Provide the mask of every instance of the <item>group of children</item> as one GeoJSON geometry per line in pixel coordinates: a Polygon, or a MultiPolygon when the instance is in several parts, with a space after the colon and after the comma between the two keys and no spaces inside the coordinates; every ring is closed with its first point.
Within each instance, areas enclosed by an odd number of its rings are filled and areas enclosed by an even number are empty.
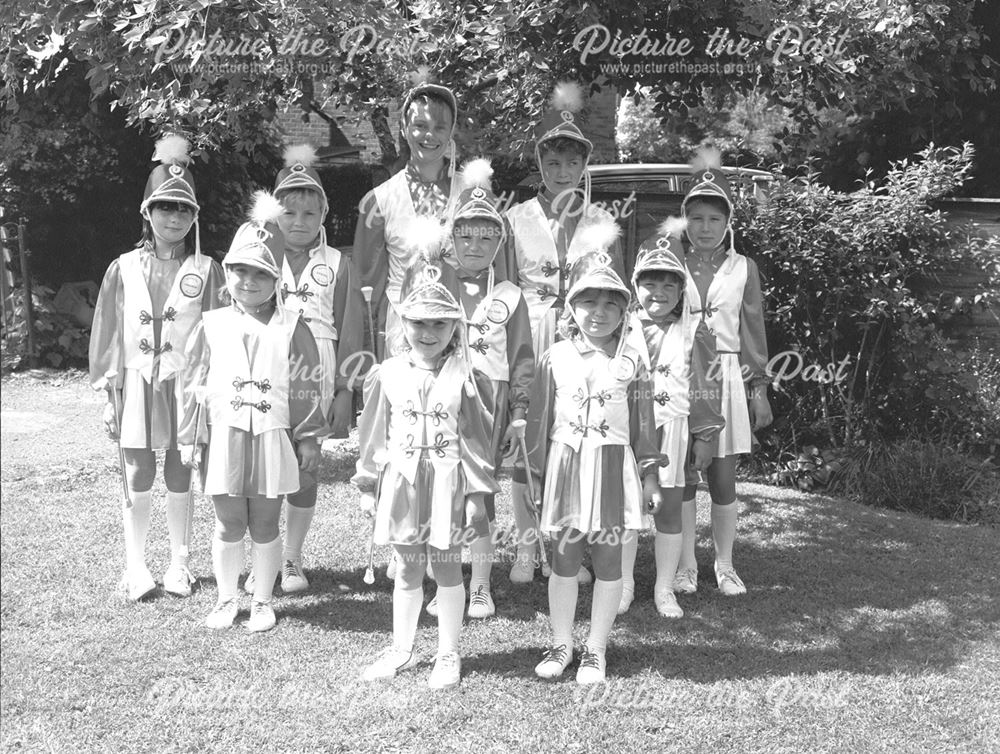
{"type": "Polygon", "coordinates": [[[217,513],[212,553],[219,600],[206,621],[211,628],[231,627],[239,612],[238,584],[247,529],[252,541],[252,568],[244,587],[252,596],[248,630],[261,632],[276,625],[270,597],[279,572],[286,593],[308,588],[300,555],[315,505],[319,444],[326,435],[343,436],[352,417],[352,387],[341,365],[363,349],[361,282],[374,291],[378,362],[365,378],[356,484],[363,509],[374,517],[373,542],[394,547],[393,641],[362,673],[366,680],[391,677],[416,664],[413,648],[428,570],[438,589],[426,609],[438,619],[438,650],[429,680],[431,688],[449,688],[461,682],[459,640],[463,615],[484,619],[496,611],[490,587],[499,466],[514,463],[511,500],[517,546],[511,582],[533,581],[543,532],[552,537],[552,571],[547,584],[552,639],[535,671],[540,678],[560,677],[574,660],[573,629],[579,586],[592,578],[583,562],[588,550],[595,577],[589,636],[579,655],[578,683],[603,682],[608,638],[616,616],[628,610],[635,596],[633,573],[640,530],[655,524],[655,607],[665,618],[683,616],[675,594],[697,590],[694,495],[700,473],[709,481],[717,586],[727,596],[746,592],[731,560],[736,528],[735,458],[751,450],[752,428],[769,424],[762,302],[756,266],[733,249],[732,196],[724,174],[710,163],[698,168],[682,206],[682,219],[671,219],[639,247],[628,284],[616,220],[590,200],[587,166],[593,147],[574,122],[580,92],[561,84],[551,124],[535,143],[542,187],[537,197],[500,213],[487,160],[473,160],[457,171],[453,140],[459,105],[449,88],[420,82],[404,100],[401,127],[409,154],[406,167],[362,199],[353,257],[361,272],[325,240],[326,195],[307,151],[290,149],[272,194],[259,197],[250,220],[238,230],[222,267],[199,253],[196,195],[181,139],[161,141],[141,208],[145,230],[140,246],[111,263],[101,291],[90,350],[94,386],[109,393],[104,423],[121,448],[126,565],[122,583],[133,600],[156,588],[144,558],[156,450],[166,450],[167,520],[173,559],[162,580],[166,591],[187,596],[193,580],[187,566],[194,468],[217,513]],[[463,545],[471,549],[472,573],[467,595],[461,568],[463,545]],[[278,531],[283,496],[286,522],[284,543],[278,531]]]}

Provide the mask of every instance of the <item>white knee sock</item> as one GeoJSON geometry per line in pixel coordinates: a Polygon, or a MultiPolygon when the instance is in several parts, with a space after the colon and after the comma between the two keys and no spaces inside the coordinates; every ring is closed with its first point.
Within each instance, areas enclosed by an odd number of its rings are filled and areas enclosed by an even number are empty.
{"type": "Polygon", "coordinates": [[[439,654],[454,652],[458,653],[459,639],[461,629],[466,596],[464,584],[449,587],[437,586],[438,612],[439,654]]]}
{"type": "Polygon", "coordinates": [[[634,566],[637,554],[639,532],[635,530],[625,530],[622,539],[622,575],[623,589],[634,593],[634,566]]]}
{"type": "Polygon", "coordinates": [[[212,541],[212,552],[213,568],[218,590],[219,602],[238,597],[238,579],[244,563],[244,544],[242,540],[235,542],[225,542],[216,535],[212,541]]]}
{"type": "Polygon", "coordinates": [[[145,549],[150,523],[151,491],[138,492],[130,489],[129,493],[133,504],[130,508],[123,507],[123,524],[125,544],[125,552],[126,570],[145,568],[145,549]]]}
{"type": "Polygon", "coordinates": [[[712,532],[717,563],[722,566],[732,566],[732,554],[736,533],[738,503],[735,501],[728,505],[722,505],[712,504],[711,511],[712,532]]]}
{"type": "Polygon", "coordinates": [[[681,555],[683,537],[682,533],[662,533],[658,531],[655,534],[654,546],[656,569],[656,580],[654,590],[664,588],[672,590],[681,555]]]}
{"type": "Polygon", "coordinates": [[[535,525],[535,517],[525,505],[523,501],[526,485],[516,482],[512,482],[511,489],[511,495],[518,555],[522,557],[533,557],[537,547],[538,532],[535,525]]]}
{"type": "MultiPolygon", "coordinates": [[[[553,633],[553,646],[565,645],[568,649],[572,650],[573,644],[572,632],[576,609],[579,587],[576,576],[566,577],[559,576],[553,572],[549,578],[548,587],[550,622],[553,633]]],[[[614,604],[616,611],[618,603],[614,604]]]]}
{"type": "Polygon", "coordinates": [[[168,490],[166,494],[166,519],[171,552],[171,564],[186,566],[188,561],[188,552],[190,540],[193,508],[190,499],[190,492],[172,492],[168,490]]]}
{"type": "Polygon", "coordinates": [[[417,626],[424,596],[424,591],[422,586],[415,589],[407,589],[402,586],[398,578],[393,593],[393,642],[395,647],[404,651],[411,651],[413,647],[417,626]]]}
{"type": "Polygon", "coordinates": [[[587,642],[588,647],[592,652],[605,653],[609,636],[616,617],[622,593],[622,579],[611,581],[597,579],[594,583],[590,630],[587,642]]]}
{"type": "Polygon", "coordinates": [[[682,540],[680,560],[677,569],[697,569],[697,562],[695,552],[697,512],[695,498],[682,501],[681,511],[682,515],[682,540]]]}
{"type": "Polygon", "coordinates": [[[282,541],[280,535],[269,542],[265,543],[252,542],[252,563],[255,577],[253,601],[270,603],[276,578],[281,566],[282,541]]]}
{"type": "Polygon", "coordinates": [[[310,527],[315,511],[315,506],[304,508],[298,507],[286,502],[285,506],[286,524],[284,548],[282,560],[299,560],[305,538],[310,527]]]}
{"type": "Polygon", "coordinates": [[[470,544],[470,552],[472,564],[469,590],[473,592],[479,587],[483,587],[485,591],[490,592],[490,580],[492,564],[494,553],[493,537],[494,525],[490,523],[490,536],[478,538],[470,544]]]}

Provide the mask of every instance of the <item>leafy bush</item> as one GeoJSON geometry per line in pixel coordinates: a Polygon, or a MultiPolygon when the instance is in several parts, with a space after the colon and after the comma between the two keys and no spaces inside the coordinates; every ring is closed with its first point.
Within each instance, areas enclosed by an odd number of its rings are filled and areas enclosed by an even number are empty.
{"type": "MultiPolygon", "coordinates": [[[[794,350],[804,365],[823,367],[827,381],[805,381],[800,374],[777,385],[774,402],[776,421],[769,437],[762,438],[772,460],[810,444],[828,448],[852,448],[919,436],[990,454],[1000,447],[1000,423],[989,419],[996,416],[996,374],[984,365],[997,363],[997,355],[983,349],[974,357],[945,336],[945,326],[952,313],[939,287],[921,285],[943,270],[974,262],[994,274],[1000,261],[1000,239],[970,243],[967,233],[955,228],[929,203],[959,187],[971,172],[973,153],[971,147],[924,150],[915,161],[896,164],[881,184],[870,183],[848,195],[818,184],[813,174],[797,180],[776,179],[765,203],[742,202],[737,211],[743,249],[759,263],[769,307],[768,335],[771,355],[794,350]]],[[[976,304],[995,307],[997,291],[985,286],[976,304]]]]}
{"type": "MultiPolygon", "coordinates": [[[[78,324],[75,319],[56,310],[53,303],[54,293],[50,288],[36,284],[32,288],[34,323],[35,356],[48,366],[57,367],[86,367],[88,362],[89,332],[78,324]]],[[[14,320],[10,328],[4,328],[2,340],[2,360],[4,371],[26,367],[29,363],[29,357],[26,320],[24,314],[24,290],[18,287],[12,295],[14,306],[14,320]]]]}

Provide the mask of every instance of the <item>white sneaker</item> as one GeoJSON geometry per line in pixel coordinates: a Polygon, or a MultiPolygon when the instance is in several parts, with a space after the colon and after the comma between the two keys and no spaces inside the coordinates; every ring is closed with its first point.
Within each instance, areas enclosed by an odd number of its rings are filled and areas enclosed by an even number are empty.
{"type": "Polygon", "coordinates": [[[534,556],[529,551],[518,548],[516,559],[509,573],[509,578],[512,583],[530,583],[534,580],[535,568],[534,556]]]}
{"type": "Polygon", "coordinates": [[[563,644],[549,648],[546,652],[542,660],[535,668],[536,675],[544,679],[552,679],[561,676],[565,670],[572,661],[573,655],[572,649],[563,644]]]}
{"type": "Polygon", "coordinates": [[[589,685],[606,682],[606,662],[604,653],[592,652],[589,648],[585,648],[582,654],[576,677],[577,683],[583,685],[589,685]]]}
{"type": "Polygon", "coordinates": [[[416,665],[416,659],[412,651],[400,650],[394,646],[390,646],[381,652],[373,663],[366,667],[362,673],[362,680],[369,681],[392,678],[398,673],[416,665]]]}
{"type": "Polygon", "coordinates": [[[156,583],[154,578],[145,565],[140,568],[132,571],[126,571],[121,578],[120,586],[124,589],[127,599],[131,601],[136,602],[151,594],[156,588],[156,583]]]}
{"type": "Polygon", "coordinates": [[[269,630],[275,627],[276,623],[276,617],[270,602],[262,602],[254,600],[251,604],[251,613],[250,618],[247,624],[247,631],[252,632],[261,632],[269,630]]]}
{"type": "Polygon", "coordinates": [[[622,593],[618,609],[618,615],[623,615],[628,611],[634,599],[634,587],[623,586],[622,593]]]}
{"type": "Polygon", "coordinates": [[[433,689],[448,689],[459,685],[461,678],[461,661],[458,653],[450,652],[437,655],[435,662],[428,681],[428,686],[433,689]]]}
{"type": "Polygon", "coordinates": [[[480,585],[475,591],[471,593],[467,614],[470,619],[483,619],[494,615],[496,611],[494,602],[488,588],[480,585]]]}
{"type": "Polygon", "coordinates": [[[697,580],[698,572],[696,568],[690,568],[688,569],[678,570],[675,576],[673,584],[673,591],[677,593],[692,594],[697,591],[697,580]]]}
{"type": "Polygon", "coordinates": [[[165,572],[163,576],[163,586],[165,591],[171,594],[178,596],[186,597],[191,595],[192,591],[191,587],[195,580],[186,566],[178,563],[172,563],[165,572]]]}
{"type": "Polygon", "coordinates": [[[435,594],[431,601],[426,605],[425,610],[427,614],[433,617],[438,617],[438,606],[437,595],[435,594]]]}
{"type": "Polygon", "coordinates": [[[254,593],[255,585],[255,574],[252,568],[248,574],[244,582],[243,587],[244,592],[252,595],[254,593]]]}
{"type": "Polygon", "coordinates": [[[654,602],[658,613],[665,618],[681,618],[684,614],[677,601],[674,591],[668,588],[658,588],[654,590],[654,602]]]}
{"type": "Polygon", "coordinates": [[[718,587],[721,593],[726,596],[738,596],[746,593],[746,587],[732,566],[726,566],[721,568],[716,562],[715,567],[715,571],[718,587]]]}
{"type": "Polygon", "coordinates": [[[386,568],[386,575],[389,580],[393,580],[395,579],[398,567],[398,557],[395,550],[390,557],[389,561],[386,568]]]}
{"type": "Polygon", "coordinates": [[[590,572],[586,567],[581,565],[580,569],[577,575],[577,580],[578,584],[585,585],[592,583],[592,576],[590,572]]]}
{"type": "Polygon", "coordinates": [[[285,560],[281,573],[281,584],[282,590],[286,593],[293,593],[306,590],[309,586],[309,582],[302,569],[300,560],[285,560]]]}
{"type": "Polygon", "coordinates": [[[206,619],[206,624],[209,628],[218,630],[231,627],[238,613],[239,605],[239,599],[236,597],[230,599],[218,602],[206,619]]]}

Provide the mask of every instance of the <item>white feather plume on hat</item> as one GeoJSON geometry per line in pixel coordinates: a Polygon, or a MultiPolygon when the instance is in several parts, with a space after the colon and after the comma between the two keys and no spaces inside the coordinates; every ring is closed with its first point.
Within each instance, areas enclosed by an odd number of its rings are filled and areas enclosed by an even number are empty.
{"type": "Polygon", "coordinates": [[[287,146],[284,152],[284,163],[285,167],[292,167],[293,165],[300,164],[307,168],[313,166],[316,161],[317,155],[316,149],[310,144],[287,146]]]}
{"type": "Polygon", "coordinates": [[[469,188],[480,187],[489,191],[493,190],[491,182],[494,171],[488,158],[475,158],[465,163],[461,170],[461,181],[464,188],[469,188]]]}
{"type": "Polygon", "coordinates": [[[722,164],[720,150],[714,146],[709,145],[698,148],[692,161],[692,165],[695,170],[706,170],[716,168],[720,168],[722,164]]]}
{"type": "Polygon", "coordinates": [[[415,87],[424,84],[434,83],[430,67],[426,65],[420,65],[413,71],[408,74],[411,85],[415,87]]]}
{"type": "Polygon", "coordinates": [[[270,222],[276,221],[283,211],[283,207],[279,200],[272,194],[265,190],[259,190],[254,192],[253,197],[253,202],[248,213],[248,217],[249,221],[261,227],[270,222]]]}
{"type": "Polygon", "coordinates": [[[581,248],[584,253],[595,251],[607,251],[621,235],[621,227],[612,219],[607,219],[590,226],[581,231],[581,248]]]}
{"type": "Polygon", "coordinates": [[[683,238],[683,234],[687,227],[688,223],[687,219],[683,217],[669,216],[658,226],[658,232],[662,235],[679,239],[683,238]]]}
{"type": "Polygon", "coordinates": [[[171,134],[163,137],[156,142],[152,160],[165,164],[186,165],[190,162],[189,143],[185,137],[175,134],[171,134]]]}
{"type": "Polygon", "coordinates": [[[584,98],[582,88],[577,82],[560,82],[556,85],[551,99],[553,107],[561,111],[578,112],[583,106],[584,98]]]}
{"type": "Polygon", "coordinates": [[[409,222],[407,229],[407,245],[413,250],[419,253],[426,258],[431,259],[435,258],[439,255],[445,239],[444,230],[439,220],[433,217],[420,215],[416,217],[409,222]]]}

